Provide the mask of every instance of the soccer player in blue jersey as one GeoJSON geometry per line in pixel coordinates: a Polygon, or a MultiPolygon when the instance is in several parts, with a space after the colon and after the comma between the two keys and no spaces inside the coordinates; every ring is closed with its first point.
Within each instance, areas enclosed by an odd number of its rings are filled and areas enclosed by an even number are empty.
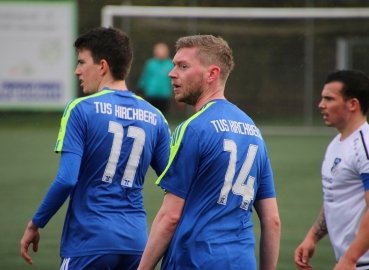
{"type": "Polygon", "coordinates": [[[180,38],[176,44],[176,54],[173,60],[174,68],[169,74],[172,80],[176,100],[193,106],[195,114],[176,128],[171,137],[171,152],[168,165],[156,182],[166,191],[162,205],[153,223],[148,242],[138,269],[153,269],[163,255],[162,269],[240,269],[251,270],[258,269],[255,257],[255,242],[251,217],[253,206],[260,218],[261,229],[259,270],[276,270],[280,239],[280,223],[272,172],[264,140],[251,118],[224,97],[224,89],[227,78],[234,65],[232,52],[225,40],[209,35],[198,35],[180,38]]]}
{"type": "Polygon", "coordinates": [[[43,228],[68,198],[70,198],[61,241],[61,269],[79,270],[84,269],[136,269],[147,241],[146,213],[143,206],[142,190],[144,182],[144,177],[150,164],[159,176],[164,170],[168,162],[169,154],[170,133],[166,120],[158,110],[128,90],[125,81],[131,66],[133,53],[129,37],[120,30],[102,27],[88,31],[77,39],[74,45],[78,53],[78,63],[75,73],[87,97],[78,98],[69,102],[63,114],[55,151],[61,154],[60,167],[56,177],[39,208],[28,225],[21,241],[21,255],[29,264],[33,263],[28,252],[29,245],[33,244],[33,250],[37,251],[40,238],[39,228],[43,228]]]}

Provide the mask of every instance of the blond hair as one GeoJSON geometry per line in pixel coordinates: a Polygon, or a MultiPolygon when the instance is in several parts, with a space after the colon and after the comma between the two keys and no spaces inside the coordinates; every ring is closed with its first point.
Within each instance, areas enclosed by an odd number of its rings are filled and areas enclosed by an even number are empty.
{"type": "Polygon", "coordinates": [[[197,54],[199,58],[200,63],[205,66],[215,65],[220,68],[220,78],[223,83],[225,83],[230,73],[234,66],[234,62],[232,52],[228,44],[225,40],[220,37],[215,37],[211,35],[196,35],[192,36],[181,37],[176,43],[176,51],[182,48],[191,48],[193,47],[198,48],[197,54]]]}

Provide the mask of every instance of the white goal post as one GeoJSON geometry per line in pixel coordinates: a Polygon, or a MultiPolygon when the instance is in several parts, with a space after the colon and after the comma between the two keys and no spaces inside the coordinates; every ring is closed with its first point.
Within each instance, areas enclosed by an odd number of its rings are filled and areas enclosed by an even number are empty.
{"type": "Polygon", "coordinates": [[[326,19],[333,18],[337,19],[362,18],[369,18],[369,8],[241,8],[237,7],[227,8],[203,7],[170,7],[148,6],[115,6],[110,5],[102,7],[102,26],[113,26],[113,17],[146,17],[169,18],[214,18],[237,19],[326,19]]]}

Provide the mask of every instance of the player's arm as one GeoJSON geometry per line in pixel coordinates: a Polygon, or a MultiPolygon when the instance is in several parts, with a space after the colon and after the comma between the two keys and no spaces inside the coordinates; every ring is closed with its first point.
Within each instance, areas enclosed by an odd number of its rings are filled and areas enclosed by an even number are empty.
{"type": "Polygon", "coordinates": [[[58,173],[55,179],[49,189],[42,203],[34,216],[27,226],[23,237],[20,242],[21,248],[21,255],[27,263],[33,264],[33,262],[28,252],[29,245],[32,244],[34,253],[38,251],[38,243],[40,239],[40,235],[39,228],[43,228],[64,203],[70,194],[77,182],[81,158],[79,155],[71,153],[62,153],[58,173]]]}
{"type": "Polygon", "coordinates": [[[312,267],[309,263],[310,258],[313,256],[317,243],[328,234],[328,232],[326,223],[324,206],[322,206],[321,210],[317,219],[313,225],[308,232],[303,242],[299,245],[295,251],[294,256],[295,263],[298,268],[302,270],[305,269],[312,269],[312,267]]]}
{"type": "Polygon", "coordinates": [[[369,209],[368,211],[369,203],[369,190],[366,190],[365,194],[365,198],[367,207],[366,213],[364,215],[360,225],[358,233],[354,240],[341,259],[334,269],[335,270],[352,269],[356,269],[356,264],[358,260],[363,254],[369,250],[369,209]]]}
{"type": "Polygon", "coordinates": [[[254,207],[259,217],[260,221],[261,230],[260,245],[260,257],[259,270],[269,270],[276,269],[279,254],[280,242],[281,226],[277,203],[276,198],[268,198],[266,199],[258,200],[254,202],[254,207]]]}
{"type": "Polygon", "coordinates": [[[167,193],[164,197],[163,203],[153,222],[148,241],[143,254],[138,270],[150,269],[154,269],[157,264],[160,260],[164,254],[168,247],[181,217],[185,201],[185,200],[171,193],[167,193]]]}

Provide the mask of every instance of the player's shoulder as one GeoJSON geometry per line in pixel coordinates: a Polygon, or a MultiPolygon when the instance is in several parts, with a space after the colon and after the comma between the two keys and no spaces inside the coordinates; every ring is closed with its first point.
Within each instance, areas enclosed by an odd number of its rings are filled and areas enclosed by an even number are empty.
{"type": "Polygon", "coordinates": [[[368,140],[369,140],[369,124],[366,122],[356,131],[357,135],[357,136],[361,136],[368,140]]]}
{"type": "Polygon", "coordinates": [[[369,124],[365,123],[355,131],[347,138],[341,142],[341,135],[340,133],[335,136],[329,144],[327,148],[327,153],[335,153],[345,157],[349,160],[369,160],[369,124]]]}
{"type": "Polygon", "coordinates": [[[354,145],[354,149],[362,149],[366,154],[368,157],[368,153],[369,147],[368,149],[369,143],[369,127],[368,123],[364,123],[358,130],[357,129],[353,135],[351,140],[354,145]]]}
{"type": "MultiPolygon", "coordinates": [[[[347,142],[348,140],[350,144],[354,143],[356,146],[357,142],[363,142],[363,143],[365,146],[368,142],[369,144],[369,125],[366,123],[365,123],[362,125],[348,137],[347,142]]],[[[340,139],[340,135],[338,134],[339,135],[335,137],[335,140],[339,140],[340,139]]]]}

